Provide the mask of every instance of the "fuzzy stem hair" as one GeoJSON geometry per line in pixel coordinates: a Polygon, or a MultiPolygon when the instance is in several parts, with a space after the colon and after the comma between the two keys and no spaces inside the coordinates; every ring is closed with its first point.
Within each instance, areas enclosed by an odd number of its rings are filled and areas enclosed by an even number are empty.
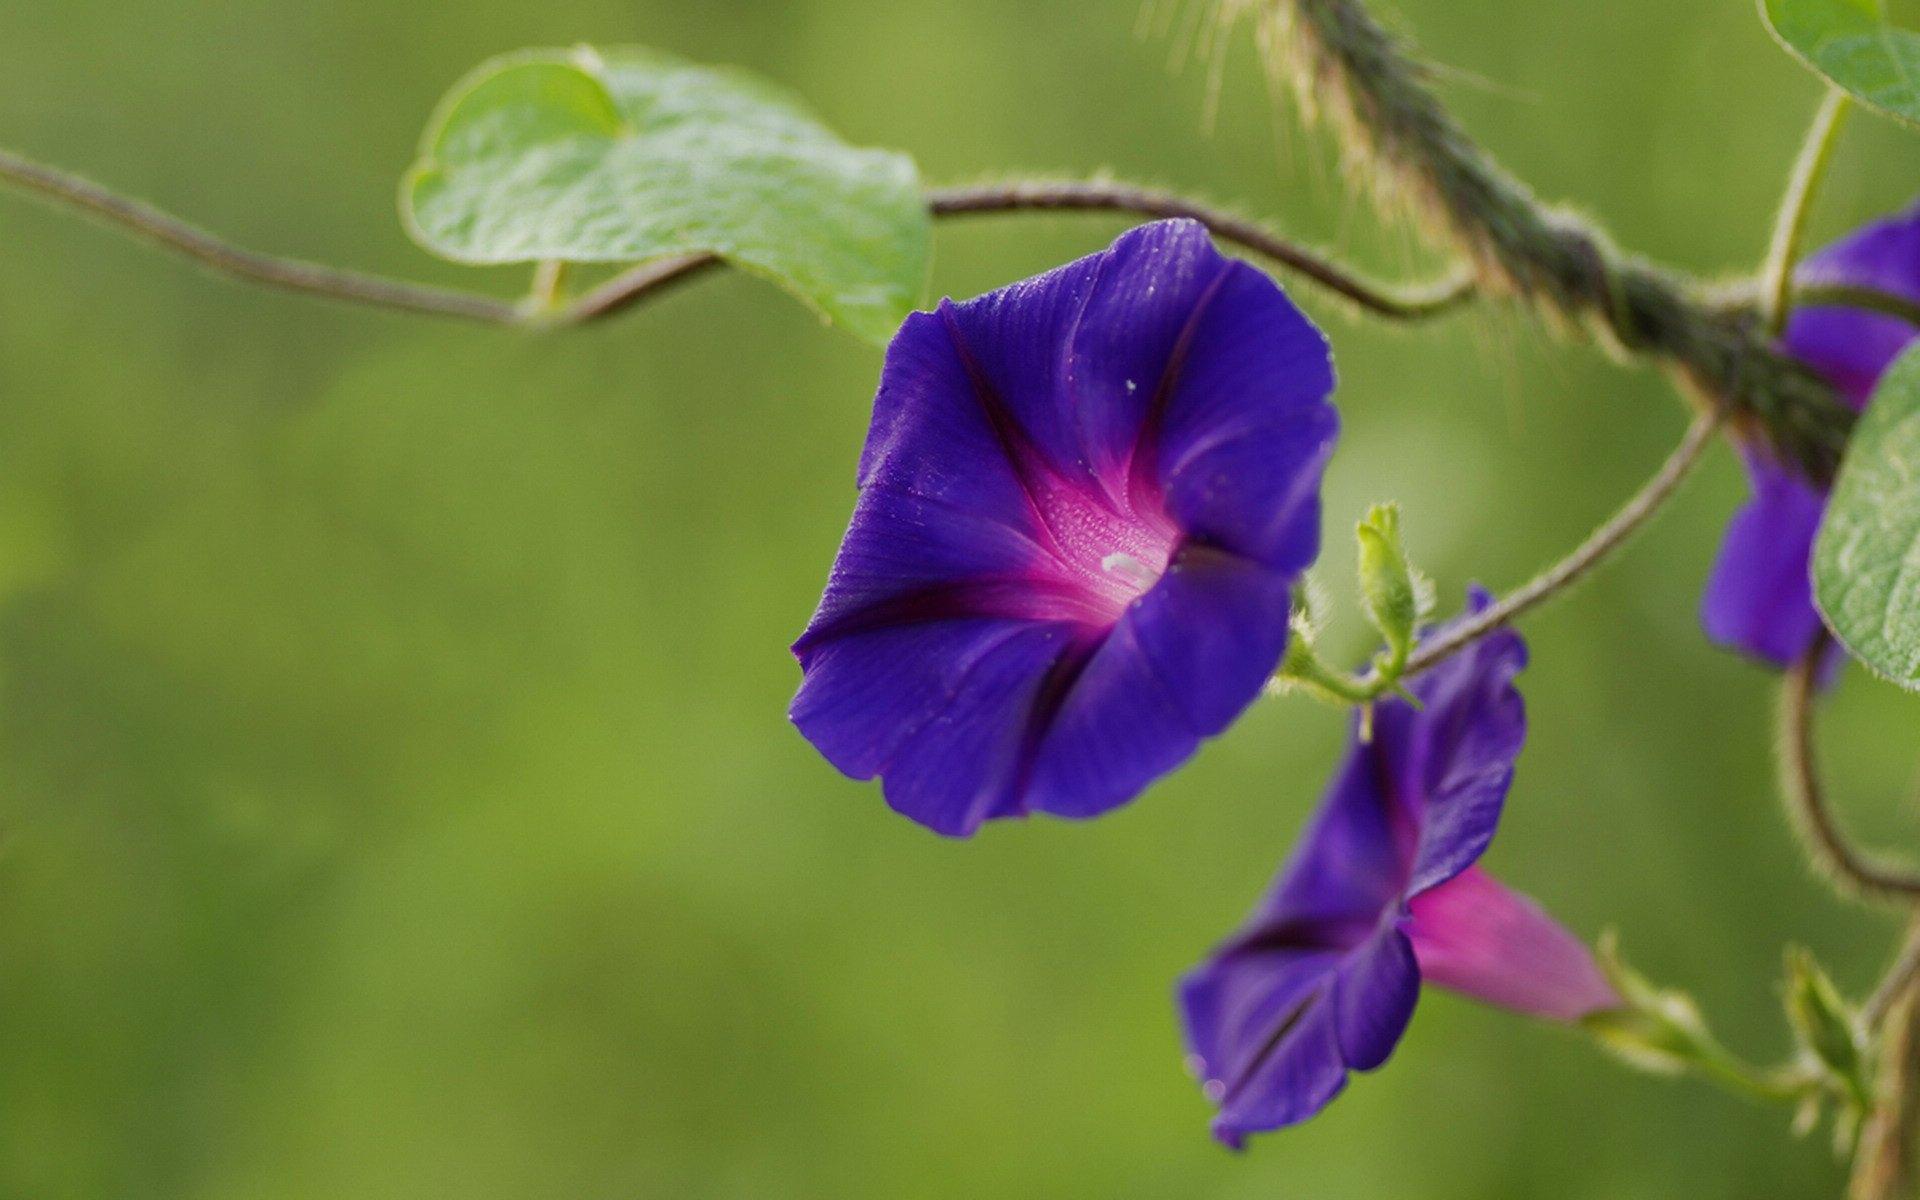
{"type": "Polygon", "coordinates": [[[1824,380],[1774,349],[1756,314],[1713,305],[1683,276],[1621,252],[1597,226],[1576,214],[1546,205],[1479,147],[1438,100],[1424,66],[1356,0],[1226,0],[1230,10],[1252,11],[1270,70],[1290,88],[1303,112],[1334,130],[1351,173],[1388,205],[1409,212],[1472,263],[1484,291],[1512,296],[1566,330],[1591,330],[1624,355],[1657,361],[1674,374],[1697,405],[1726,407],[1745,434],[1763,437],[1816,481],[1831,479],[1854,418],[1824,380]]]}

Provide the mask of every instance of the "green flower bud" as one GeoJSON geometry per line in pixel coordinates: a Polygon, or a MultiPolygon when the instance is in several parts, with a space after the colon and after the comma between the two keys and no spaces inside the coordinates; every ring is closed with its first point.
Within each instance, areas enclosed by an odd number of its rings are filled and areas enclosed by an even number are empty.
{"type": "Polygon", "coordinates": [[[1395,661],[1402,661],[1410,651],[1420,616],[1417,589],[1402,545],[1397,504],[1374,505],[1357,527],[1360,594],[1370,620],[1382,634],[1395,661]]]}
{"type": "Polygon", "coordinates": [[[1859,1022],[1851,1006],[1843,999],[1827,974],[1806,950],[1796,947],[1787,950],[1784,1001],[1787,1016],[1802,1050],[1851,1096],[1864,1104],[1870,1093],[1866,1079],[1865,1052],[1859,1022]]]}

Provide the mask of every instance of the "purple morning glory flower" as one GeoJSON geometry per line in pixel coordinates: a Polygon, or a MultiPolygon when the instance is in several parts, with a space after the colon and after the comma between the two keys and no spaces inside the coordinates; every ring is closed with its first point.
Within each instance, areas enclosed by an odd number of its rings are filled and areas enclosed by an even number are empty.
{"type": "Polygon", "coordinates": [[[910,316],[890,345],[859,470],[860,497],[818,611],[793,649],[806,674],[790,714],[801,732],[844,774],[881,779],[890,806],[942,834],[968,836],[986,820],[1038,811],[1087,818],[1124,803],[1228,725],[1260,692],[1285,649],[1292,587],[1319,550],[1319,481],[1336,436],[1331,359],[1323,336],[1263,272],[1218,255],[1200,224],[1170,220],[1131,230],[1105,251],[978,298],[910,316]]]}
{"type": "MultiPolygon", "coordinates": [[[[1742,448],[1754,495],[1731,521],[1703,600],[1703,623],[1712,640],[1772,664],[1787,666],[1806,654],[1822,628],[1811,594],[1809,555],[1827,500],[1824,492],[1762,445],[1742,448]]],[[[1793,312],[1783,337],[1783,349],[1823,373],[1854,408],[1864,408],[1881,375],[1915,337],[1915,329],[1897,318],[1847,307],[1810,307],[1793,312]]],[[[1807,259],[1796,275],[1801,282],[1870,288],[1920,303],[1920,206],[1901,216],[1874,223],[1807,259]]]]}
{"type": "Polygon", "coordinates": [[[1475,865],[1492,839],[1525,735],[1525,707],[1512,681],[1527,659],[1521,638],[1506,630],[1488,636],[1420,677],[1412,687],[1422,707],[1393,698],[1379,704],[1371,741],[1356,741],[1295,855],[1246,926],[1180,983],[1179,996],[1192,1066],[1218,1108],[1214,1136],[1238,1149],[1246,1135],[1298,1123],[1321,1111],[1343,1088],[1350,1070],[1370,1070],[1386,1062],[1411,1018],[1422,980],[1526,1013],[1567,1022],[1620,1003],[1587,948],[1527,898],[1507,889],[1475,865]]]}

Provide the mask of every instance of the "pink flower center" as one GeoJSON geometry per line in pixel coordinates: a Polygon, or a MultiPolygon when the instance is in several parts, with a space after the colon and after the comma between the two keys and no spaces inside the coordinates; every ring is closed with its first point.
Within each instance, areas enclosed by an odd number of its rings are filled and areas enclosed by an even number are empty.
{"type": "Polygon", "coordinates": [[[1180,532],[1162,509],[1140,512],[1136,504],[1113,504],[1107,495],[1050,474],[1045,480],[1032,480],[1031,496],[1048,536],[1050,554],[1036,565],[1037,575],[1068,594],[1061,597],[1073,611],[1059,614],[1092,626],[1109,627],[1161,579],[1178,544],[1180,532]]]}

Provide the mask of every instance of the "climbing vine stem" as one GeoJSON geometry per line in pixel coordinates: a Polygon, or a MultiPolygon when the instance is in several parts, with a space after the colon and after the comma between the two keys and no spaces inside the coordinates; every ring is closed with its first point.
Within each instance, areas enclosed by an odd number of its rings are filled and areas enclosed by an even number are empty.
{"type": "Polygon", "coordinates": [[[1303,637],[1295,638],[1271,690],[1281,692],[1299,688],[1337,703],[1365,705],[1401,688],[1401,681],[1427,670],[1576,585],[1632,539],[1673,496],[1712,443],[1721,422],[1721,414],[1710,412],[1697,416],[1659,469],[1609,518],[1563,558],[1483,610],[1458,621],[1418,645],[1406,659],[1384,670],[1378,664],[1362,676],[1350,677],[1330,669],[1317,658],[1303,637]]]}
{"type": "MultiPolygon", "coordinates": [[[[558,264],[541,264],[529,299],[517,303],[485,295],[400,280],[249,250],[145,202],[118,193],[82,177],[0,149],[0,180],[51,202],[86,213],[227,276],[255,284],[379,308],[502,325],[548,327],[580,324],[614,315],[720,263],[709,253],[686,254],[641,263],[566,302],[558,292],[564,274],[558,264]]],[[[927,193],[928,211],[937,218],[1038,211],[1130,214],[1157,218],[1182,217],[1200,221],[1222,240],[1265,258],[1378,318],[1409,321],[1442,315],[1472,299],[1472,279],[1461,274],[1405,291],[1371,281],[1326,256],[1235,213],[1169,192],[1111,180],[1025,181],[938,189],[927,193]]]]}
{"type": "Polygon", "coordinates": [[[1794,270],[1798,263],[1808,218],[1852,106],[1849,97],[1837,88],[1829,88],[1808,130],[1779,209],[1762,274],[1762,318],[1766,331],[1775,338],[1782,333],[1791,310],[1794,270]]]}
{"type": "Polygon", "coordinates": [[[1821,874],[1843,892],[1868,900],[1920,903],[1920,872],[1886,862],[1854,846],[1833,812],[1815,762],[1815,695],[1833,647],[1823,634],[1788,672],[1781,685],[1778,744],[1780,785],[1791,821],[1821,874]]]}
{"type": "Polygon", "coordinates": [[[1568,555],[1478,614],[1416,648],[1406,663],[1405,674],[1422,672],[1496,629],[1504,626],[1581,581],[1640,531],[1675,493],[1712,442],[1722,420],[1718,411],[1697,415],[1674,450],[1658,470],[1633,496],[1568,555]]]}

